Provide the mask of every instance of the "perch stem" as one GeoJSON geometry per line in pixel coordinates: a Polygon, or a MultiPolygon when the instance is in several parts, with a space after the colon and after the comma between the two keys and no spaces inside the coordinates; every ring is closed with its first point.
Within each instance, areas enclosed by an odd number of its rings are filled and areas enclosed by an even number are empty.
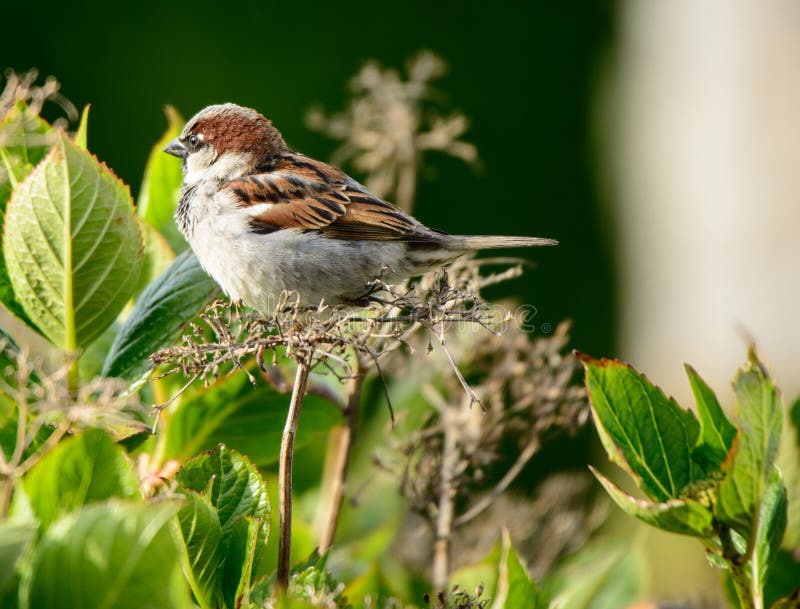
{"type": "Polygon", "coordinates": [[[294,444],[302,405],[305,394],[310,367],[309,363],[299,360],[289,408],[280,446],[279,469],[279,542],[277,576],[277,584],[279,588],[285,590],[288,585],[290,566],[290,558],[292,515],[292,469],[294,444]]]}

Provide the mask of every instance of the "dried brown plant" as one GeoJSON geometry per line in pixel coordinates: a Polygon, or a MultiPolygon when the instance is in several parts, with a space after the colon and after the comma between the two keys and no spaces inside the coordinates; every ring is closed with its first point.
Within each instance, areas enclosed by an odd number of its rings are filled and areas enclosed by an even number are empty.
{"type": "Polygon", "coordinates": [[[4,365],[0,373],[0,423],[16,420],[16,433],[13,446],[9,451],[0,446],[0,520],[7,514],[14,481],[26,473],[64,437],[75,430],[98,427],[105,429],[119,439],[150,429],[142,422],[145,418],[145,408],[135,395],[129,393],[123,380],[98,377],[82,384],[77,391],[70,391],[68,384],[70,361],[50,372],[42,359],[31,357],[25,349],[20,349],[5,339],[0,339],[0,356],[4,365]]]}
{"type": "Polygon", "coordinates": [[[314,369],[324,370],[352,386],[344,412],[348,420],[346,440],[341,445],[332,487],[326,490],[328,512],[320,546],[325,550],[332,541],[341,504],[360,399],[360,387],[366,372],[372,368],[383,378],[381,359],[401,347],[414,351],[410,341],[416,333],[424,333],[428,342],[437,341],[450,362],[454,376],[470,404],[479,403],[479,399],[463,378],[447,345],[445,333],[453,325],[483,328],[491,331],[498,321],[495,310],[478,295],[480,287],[519,273],[518,266],[483,278],[479,272],[481,262],[467,259],[436,273],[426,275],[418,282],[409,286],[390,286],[376,279],[373,303],[365,308],[320,305],[312,308],[301,307],[296,294],[286,293],[281,296],[271,317],[246,312],[237,306],[218,299],[201,314],[202,326],[195,323],[179,345],[152,355],[153,364],[166,368],[165,374],[179,372],[191,382],[199,378],[206,380],[239,368],[249,375],[244,361],[253,356],[261,368],[265,370],[264,353],[269,351],[276,357],[279,349],[298,364],[282,440],[279,461],[279,536],[278,585],[285,589],[289,583],[289,553],[291,533],[291,476],[294,440],[310,371],[314,369]]]}
{"type": "Polygon", "coordinates": [[[4,73],[5,83],[0,91],[0,117],[5,116],[18,101],[23,101],[33,114],[39,115],[46,102],[54,103],[66,116],[55,119],[53,125],[57,127],[66,128],[68,123],[78,119],[78,111],[74,104],[60,92],[61,86],[57,79],[49,75],[42,84],[36,84],[38,77],[38,70],[32,69],[22,73],[18,73],[8,68],[4,73]]]}
{"type": "Polygon", "coordinates": [[[436,589],[443,589],[450,571],[451,540],[455,529],[466,524],[494,505],[550,436],[556,433],[573,433],[585,423],[588,413],[584,390],[578,382],[579,364],[567,350],[569,324],[563,321],[551,336],[532,339],[523,328],[524,319],[515,318],[503,333],[489,334],[460,333],[458,342],[450,341],[461,368],[468,373],[473,391],[485,409],[481,412],[471,407],[472,400],[450,379],[437,379],[436,385],[423,379],[422,392],[433,408],[423,425],[405,438],[396,442],[392,453],[377,457],[377,463],[398,475],[402,492],[410,507],[430,523],[435,541],[433,578],[436,589]],[[485,484],[486,472],[501,460],[501,446],[515,443],[520,453],[490,490],[476,496],[485,484]],[[468,506],[458,513],[457,506],[468,506]]]}
{"type": "Polygon", "coordinates": [[[308,111],[306,122],[309,127],[343,142],[331,158],[335,164],[351,163],[356,170],[366,176],[365,185],[378,196],[387,197],[392,193],[397,204],[410,211],[413,204],[417,181],[417,174],[423,154],[429,151],[437,151],[474,164],[478,159],[476,146],[460,139],[468,127],[468,121],[462,113],[456,111],[444,117],[434,106],[433,102],[439,95],[431,83],[446,72],[446,63],[431,51],[422,51],[408,63],[406,79],[397,71],[383,68],[374,61],[366,63],[351,81],[352,98],[344,112],[328,115],[318,107],[308,111]]]}
{"type": "MultiPolygon", "coordinates": [[[[391,286],[376,280],[375,285],[377,295],[368,307],[329,306],[323,302],[318,307],[301,307],[295,293],[283,293],[271,317],[261,316],[225,300],[213,301],[199,317],[202,323],[193,323],[180,344],[157,352],[151,359],[156,366],[165,366],[163,375],[179,372],[186,378],[208,380],[229,372],[232,366],[243,371],[256,381],[244,365],[248,357],[255,357],[261,367],[265,369],[264,354],[270,351],[275,359],[280,348],[285,356],[314,369],[327,371],[341,381],[352,378],[358,367],[373,364],[379,372],[381,359],[400,347],[415,350],[410,340],[417,331],[426,329],[425,342],[432,338],[445,345],[444,331],[453,325],[481,327],[493,333],[498,324],[497,311],[479,296],[480,287],[519,272],[517,268],[483,277],[478,273],[483,261],[469,259],[459,262],[446,269],[424,276],[411,286],[391,286]]],[[[455,379],[471,399],[477,399],[454,366],[455,379]]]]}

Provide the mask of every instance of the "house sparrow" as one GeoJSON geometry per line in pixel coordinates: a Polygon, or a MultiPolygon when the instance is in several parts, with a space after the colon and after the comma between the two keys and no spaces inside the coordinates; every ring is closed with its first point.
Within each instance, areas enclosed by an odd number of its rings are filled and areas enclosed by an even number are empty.
{"type": "Polygon", "coordinates": [[[169,143],[163,151],[182,159],[184,178],[175,218],[203,267],[235,302],[240,300],[265,314],[272,311],[277,297],[284,289],[298,292],[302,304],[363,302],[371,291],[370,282],[379,277],[391,283],[436,268],[472,250],[557,244],[553,239],[503,236],[457,236],[430,229],[397,207],[377,197],[341,170],[292,150],[269,120],[254,110],[230,104],[208,106],[188,121],[180,136],[169,143]]]}

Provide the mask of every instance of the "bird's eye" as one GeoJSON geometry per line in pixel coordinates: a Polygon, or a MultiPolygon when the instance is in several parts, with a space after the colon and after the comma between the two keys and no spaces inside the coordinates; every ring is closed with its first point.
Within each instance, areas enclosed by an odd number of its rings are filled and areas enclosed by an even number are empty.
{"type": "Polygon", "coordinates": [[[198,135],[194,134],[193,134],[188,137],[188,142],[192,148],[197,148],[200,143],[200,139],[198,135]]]}

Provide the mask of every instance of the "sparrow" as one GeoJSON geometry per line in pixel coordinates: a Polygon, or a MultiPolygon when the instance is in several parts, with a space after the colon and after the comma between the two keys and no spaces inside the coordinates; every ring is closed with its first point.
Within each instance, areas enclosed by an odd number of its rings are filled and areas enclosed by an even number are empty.
{"type": "Polygon", "coordinates": [[[363,304],[373,291],[376,278],[391,284],[439,267],[463,255],[479,249],[553,245],[558,242],[547,238],[503,236],[461,236],[430,229],[393,204],[378,197],[341,170],[291,149],[271,122],[255,110],[229,103],[206,107],[188,121],[180,136],[171,141],[163,151],[182,159],[183,183],[174,218],[204,269],[233,301],[241,301],[264,314],[272,312],[278,296],[285,290],[297,292],[302,305],[318,305],[322,299],[331,304],[363,304]]]}

